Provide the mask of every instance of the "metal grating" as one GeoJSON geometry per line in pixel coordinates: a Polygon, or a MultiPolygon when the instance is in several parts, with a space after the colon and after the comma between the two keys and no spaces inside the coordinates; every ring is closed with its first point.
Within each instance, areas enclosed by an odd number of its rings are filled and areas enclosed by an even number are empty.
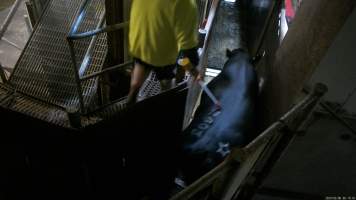
{"type": "MultiPolygon", "coordinates": [[[[79,103],[72,64],[69,49],[66,38],[76,16],[77,11],[85,0],[49,0],[48,4],[34,32],[22,54],[9,81],[9,85],[4,88],[1,84],[0,87],[0,106],[18,112],[64,127],[70,127],[67,115],[64,108],[73,107],[79,107],[79,103]]],[[[87,52],[91,42],[92,38],[82,40],[74,41],[74,45],[78,70],[85,62],[89,63],[81,75],[82,76],[88,75],[92,73],[100,71],[104,63],[105,56],[107,52],[107,47],[106,34],[101,34],[95,39],[93,48],[88,55],[87,52]],[[87,54],[89,59],[85,60],[87,54]]],[[[80,23],[76,32],[83,32],[95,29],[104,10],[104,0],[89,0],[90,2],[86,7],[85,15],[80,23]]],[[[82,118],[82,122],[84,126],[89,125],[108,118],[121,111],[125,108],[125,99],[119,102],[102,108],[92,114],[82,118]]],[[[85,106],[93,109],[97,109],[96,102],[97,96],[98,78],[82,82],[82,88],[85,106]]],[[[153,72],[145,83],[140,92],[139,98],[143,99],[160,93],[160,85],[153,72]]],[[[205,7],[199,6],[201,15],[200,23],[203,19],[202,10],[205,7]]],[[[200,0],[200,5],[205,4],[205,0],[200,0]]]]}
{"type": "MultiPolygon", "coordinates": [[[[84,0],[50,0],[48,5],[35,30],[29,42],[25,48],[8,83],[17,90],[23,93],[62,107],[77,107],[79,102],[76,87],[72,63],[71,63],[69,47],[66,40],[69,31],[78,9],[84,0]]],[[[104,12],[104,0],[92,0],[87,7],[86,15],[82,17],[82,22],[78,27],[78,32],[87,31],[95,29],[99,21],[102,12],[104,12]]],[[[106,51],[106,35],[104,34],[98,37],[94,44],[92,55],[88,61],[88,66],[85,71],[85,74],[100,70],[104,62],[106,51]]],[[[97,79],[84,82],[83,89],[84,101],[86,105],[90,105],[94,101],[92,97],[95,96],[97,85],[97,79]]],[[[75,41],[75,48],[77,59],[78,68],[80,67],[89,46],[91,39],[75,41]]]]}
{"type": "Polygon", "coordinates": [[[55,124],[64,127],[70,127],[69,121],[67,115],[65,111],[51,105],[46,104],[41,101],[27,97],[17,93],[13,89],[0,85],[0,106],[2,107],[16,112],[21,111],[21,113],[35,118],[55,124]]]}

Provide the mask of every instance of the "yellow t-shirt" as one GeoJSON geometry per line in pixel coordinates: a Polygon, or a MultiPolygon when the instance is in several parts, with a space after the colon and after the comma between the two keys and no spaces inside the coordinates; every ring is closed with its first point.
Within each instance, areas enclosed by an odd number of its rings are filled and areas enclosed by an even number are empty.
{"type": "Polygon", "coordinates": [[[132,3],[130,19],[129,42],[129,49],[132,56],[140,59],[144,62],[154,66],[164,66],[176,63],[176,61],[179,51],[189,49],[197,46],[198,41],[197,37],[198,27],[198,13],[196,2],[196,0],[133,0],[132,3]]]}

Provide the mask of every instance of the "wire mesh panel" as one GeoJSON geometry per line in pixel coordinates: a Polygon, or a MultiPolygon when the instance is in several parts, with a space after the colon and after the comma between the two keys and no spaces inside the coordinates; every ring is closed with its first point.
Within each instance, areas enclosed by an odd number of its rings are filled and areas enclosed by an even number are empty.
{"type": "Polygon", "coordinates": [[[139,101],[152,96],[159,94],[161,91],[161,87],[159,82],[156,76],[155,72],[152,71],[142,86],[139,92],[138,97],[137,97],[139,101]]]}
{"type": "MultiPolygon", "coordinates": [[[[48,5],[34,32],[22,54],[9,81],[10,84],[17,90],[28,95],[36,97],[44,101],[64,107],[72,107],[78,105],[78,96],[71,58],[68,44],[66,38],[76,16],[77,11],[82,4],[84,0],[50,0],[48,5]]],[[[104,0],[93,0],[87,7],[86,15],[82,16],[82,21],[78,26],[78,31],[88,31],[96,28],[101,14],[104,10],[104,0]]],[[[93,45],[93,54],[88,60],[88,64],[83,73],[88,73],[91,71],[99,71],[103,65],[106,52],[106,34],[99,36],[93,45]]],[[[82,63],[91,42],[89,39],[75,43],[76,56],[78,67],[82,66],[82,63]]],[[[85,103],[91,102],[91,98],[87,98],[96,90],[97,80],[92,80],[83,85],[83,91],[85,103]]]]}

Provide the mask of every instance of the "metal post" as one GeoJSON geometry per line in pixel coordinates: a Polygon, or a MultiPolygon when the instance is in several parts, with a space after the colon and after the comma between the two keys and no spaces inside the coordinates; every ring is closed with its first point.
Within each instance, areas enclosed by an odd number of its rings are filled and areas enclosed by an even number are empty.
{"type": "Polygon", "coordinates": [[[16,1],[13,5],[10,11],[1,27],[0,32],[0,40],[2,39],[4,35],[14,16],[22,0],[16,0],[16,1]]]}
{"type": "Polygon", "coordinates": [[[71,57],[72,62],[73,64],[73,71],[75,78],[78,96],[79,101],[80,105],[80,109],[83,114],[85,111],[84,103],[83,99],[83,95],[81,85],[81,83],[77,67],[76,60],[75,52],[74,47],[73,41],[69,39],[67,39],[67,43],[68,41],[71,57]]]}
{"type": "Polygon", "coordinates": [[[2,66],[0,62],[0,78],[2,83],[6,83],[7,81],[7,79],[5,71],[2,66]]]}
{"type": "MultiPolygon", "coordinates": [[[[88,48],[84,57],[84,60],[85,60],[90,57],[91,52],[94,47],[97,37],[97,35],[94,35],[91,40],[88,48]]],[[[79,73],[79,77],[82,77],[84,74],[85,70],[87,67],[89,63],[87,62],[83,62],[81,66],[80,65],[79,73]]],[[[103,12],[99,22],[96,28],[97,29],[99,29],[104,24],[105,20],[105,12],[103,12]]]]}
{"type": "Polygon", "coordinates": [[[26,3],[25,1],[25,4],[29,18],[32,27],[35,26],[37,19],[36,19],[34,7],[32,2],[31,1],[27,1],[26,3]]]}
{"type": "Polygon", "coordinates": [[[71,126],[74,128],[80,128],[82,127],[81,120],[81,116],[79,112],[74,108],[75,109],[71,108],[69,108],[65,111],[67,111],[67,115],[71,126]]]}
{"type": "Polygon", "coordinates": [[[31,23],[30,17],[27,15],[24,16],[25,21],[28,34],[31,35],[33,31],[33,27],[31,23]]]}

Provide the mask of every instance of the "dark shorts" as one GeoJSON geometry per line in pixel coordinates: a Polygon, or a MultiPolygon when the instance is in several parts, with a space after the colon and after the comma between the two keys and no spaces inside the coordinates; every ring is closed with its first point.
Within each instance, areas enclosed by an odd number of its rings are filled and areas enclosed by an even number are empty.
{"type": "Polygon", "coordinates": [[[137,58],[134,58],[134,63],[138,63],[142,65],[147,69],[149,70],[153,70],[155,73],[158,80],[169,80],[175,78],[176,74],[176,66],[175,64],[171,65],[164,66],[162,67],[158,67],[148,64],[137,58]]]}

